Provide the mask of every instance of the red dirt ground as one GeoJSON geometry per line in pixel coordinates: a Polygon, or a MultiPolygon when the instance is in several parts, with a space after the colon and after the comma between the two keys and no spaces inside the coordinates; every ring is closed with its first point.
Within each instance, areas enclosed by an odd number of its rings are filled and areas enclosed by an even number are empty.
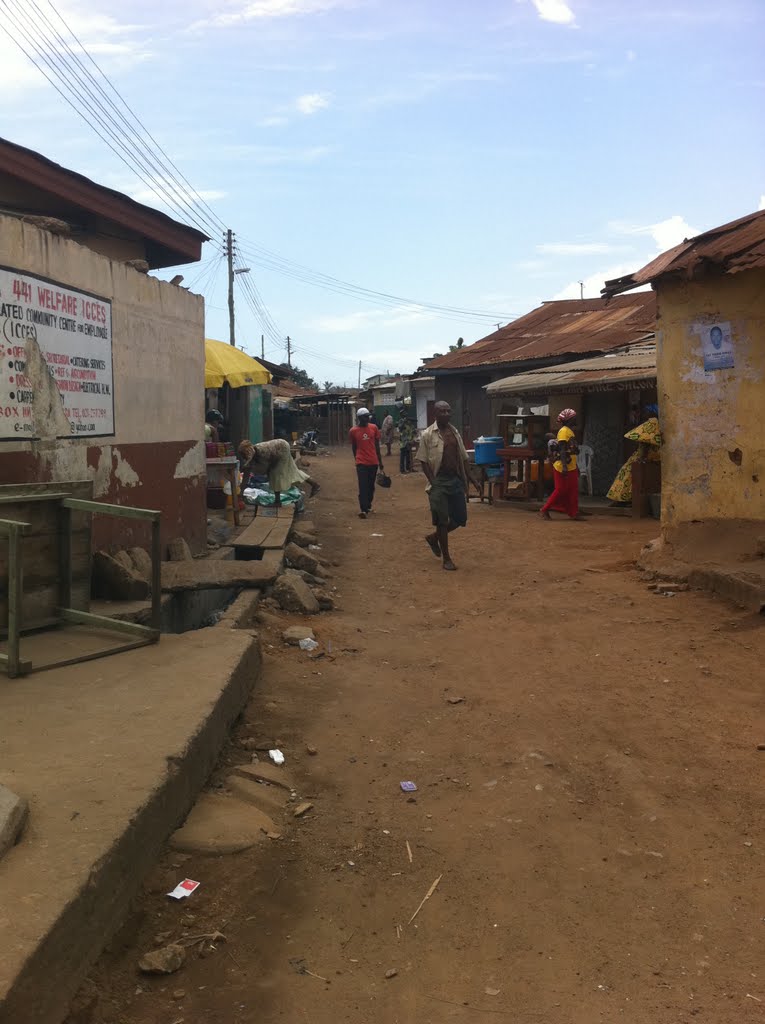
{"type": "MultiPolygon", "coordinates": [[[[327,658],[284,647],[274,623],[263,628],[265,670],[236,735],[279,740],[300,792],[316,809],[298,822],[288,815],[284,838],[234,856],[183,859],[169,851],[154,871],[134,918],[91,975],[100,1000],[90,1019],[107,1024],[437,1024],[500,1020],[521,1024],[665,1024],[695,1020],[724,1024],[765,1020],[765,842],[762,825],[765,636],[761,620],[694,592],[657,597],[631,566],[642,545],[658,532],[655,522],[595,517],[584,523],[544,522],[526,512],[472,504],[469,528],[453,535],[458,573],[445,573],[422,540],[428,519],[422,476],[397,477],[367,522],[357,520],[351,458],[339,451],[315,463],[322,490],[311,511],[337,586],[339,610],[312,621],[327,658]],[[139,976],[135,963],[159,932],[181,933],[224,932],[228,940],[169,979],[139,976]],[[180,906],[163,896],[184,874],[203,882],[200,890],[180,906]],[[408,922],[433,881],[441,882],[412,925],[408,922]],[[291,958],[299,958],[323,980],[294,971],[291,958]],[[410,800],[398,784],[411,778],[419,788],[410,800]]],[[[249,756],[233,744],[222,760],[241,762],[249,756]]]]}

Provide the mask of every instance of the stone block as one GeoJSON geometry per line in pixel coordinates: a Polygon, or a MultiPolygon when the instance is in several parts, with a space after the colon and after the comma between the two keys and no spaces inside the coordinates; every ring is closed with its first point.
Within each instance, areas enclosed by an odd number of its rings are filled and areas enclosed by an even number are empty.
{"type": "Polygon", "coordinates": [[[106,600],[145,600],[149,595],[149,584],[137,574],[133,568],[128,567],[106,552],[100,551],[93,556],[92,581],[92,593],[94,597],[106,600]]]}
{"type": "Polygon", "coordinates": [[[133,570],[142,578],[149,582],[151,581],[152,569],[152,562],[149,553],[144,549],[140,547],[135,547],[128,550],[128,554],[131,560],[133,570]]]}
{"type": "Polygon", "coordinates": [[[312,554],[300,547],[295,543],[289,543],[285,549],[284,555],[290,566],[299,570],[307,572],[313,575],[320,575],[320,563],[312,554]]]}
{"type": "Polygon", "coordinates": [[[284,630],[283,635],[284,641],[293,646],[298,646],[301,640],[306,639],[315,640],[315,636],[313,630],[308,625],[298,625],[296,626],[291,626],[284,630]]]}
{"type": "Polygon", "coordinates": [[[319,603],[308,586],[300,577],[284,574],[277,581],[274,588],[274,596],[278,603],[284,610],[306,614],[317,614],[320,610],[319,603]]]}
{"type": "Polygon", "coordinates": [[[12,847],[17,843],[25,825],[28,815],[28,804],[25,800],[4,786],[0,784],[0,859],[12,847]]]}
{"type": "Polygon", "coordinates": [[[188,544],[184,538],[175,538],[168,543],[168,561],[175,562],[191,561],[193,556],[188,544]]]}

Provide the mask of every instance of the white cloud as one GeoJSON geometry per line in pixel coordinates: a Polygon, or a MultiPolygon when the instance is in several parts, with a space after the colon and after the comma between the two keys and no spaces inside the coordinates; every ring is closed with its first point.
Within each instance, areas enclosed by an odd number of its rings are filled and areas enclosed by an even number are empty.
{"type": "MultiPolygon", "coordinates": [[[[168,208],[168,194],[175,195],[178,186],[170,178],[154,176],[145,183],[135,181],[117,186],[118,190],[122,191],[135,201],[156,207],[168,208]]],[[[224,198],[227,193],[219,190],[211,189],[200,189],[197,194],[203,201],[210,202],[224,198]]],[[[170,208],[169,211],[174,218],[184,220],[176,209],[170,208]]]]}
{"type": "Polygon", "coordinates": [[[649,226],[648,231],[654,239],[659,250],[664,251],[699,233],[697,229],[692,227],[679,215],[674,215],[664,220],[649,226]]]}
{"type": "Polygon", "coordinates": [[[273,116],[262,119],[259,123],[259,126],[267,128],[270,127],[277,127],[285,125],[289,123],[288,118],[283,116],[273,116]]]}
{"type": "Polygon", "coordinates": [[[658,251],[662,252],[677,245],[686,239],[693,237],[699,233],[698,229],[692,226],[680,215],[676,214],[656,223],[645,225],[635,225],[627,222],[613,221],[608,226],[611,231],[620,234],[649,236],[653,238],[658,251]]]}
{"type": "Polygon", "coordinates": [[[353,6],[353,0],[248,0],[248,2],[233,4],[234,9],[197,22],[191,26],[192,30],[207,27],[229,27],[240,23],[259,20],[278,19],[326,13],[335,9],[353,6]]]}
{"type": "Polygon", "coordinates": [[[536,245],[536,251],[544,255],[563,256],[594,255],[603,254],[622,248],[599,242],[575,243],[556,242],[536,245]]]}
{"type": "Polygon", "coordinates": [[[575,23],[575,14],[568,4],[563,0],[531,0],[539,16],[542,20],[558,24],[568,25],[575,23]]]}
{"type": "Polygon", "coordinates": [[[325,93],[312,93],[299,96],[295,102],[295,106],[298,111],[308,117],[330,106],[330,96],[325,93]]]}
{"type": "Polygon", "coordinates": [[[324,158],[333,152],[333,147],[327,146],[317,146],[291,149],[287,147],[254,145],[248,144],[234,144],[218,147],[215,152],[215,157],[221,160],[235,159],[246,157],[249,163],[265,166],[273,166],[293,163],[298,164],[309,164],[314,163],[324,158]]]}
{"type": "Polygon", "coordinates": [[[626,53],[626,58],[628,62],[634,62],[637,56],[634,50],[628,50],[626,53]]]}
{"type": "MultiPolygon", "coordinates": [[[[91,11],[86,12],[71,8],[63,12],[72,31],[81,41],[83,50],[57,22],[57,30],[79,57],[84,50],[95,57],[106,72],[116,73],[130,68],[154,56],[138,36],[144,31],[140,26],[121,23],[109,15],[91,11]]],[[[4,102],[10,98],[34,88],[47,87],[49,83],[43,74],[5,32],[0,32],[0,99],[4,102]]],[[[63,44],[39,35],[36,44],[48,59],[64,52],[63,44]]],[[[26,51],[28,46],[18,31],[15,36],[26,51]]],[[[45,60],[35,53],[35,60],[45,66],[45,60]]],[[[9,31],[13,31],[13,22],[8,22],[9,31]]]]}

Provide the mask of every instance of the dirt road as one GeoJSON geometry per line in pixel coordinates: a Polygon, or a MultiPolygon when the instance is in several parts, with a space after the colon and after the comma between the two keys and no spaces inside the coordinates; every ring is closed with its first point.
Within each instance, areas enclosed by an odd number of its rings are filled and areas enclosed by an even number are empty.
{"type": "Polygon", "coordinates": [[[92,976],[102,997],[96,1020],[116,1024],[436,1024],[504,1020],[518,1024],[591,1024],[596,1021],[667,1024],[693,1019],[721,1024],[765,1020],[765,837],[762,833],[764,636],[761,621],[698,594],[656,597],[630,566],[642,545],[656,535],[656,523],[606,518],[548,523],[509,508],[471,505],[469,528],[453,536],[458,573],[444,573],[423,541],[427,516],[421,476],[397,477],[367,522],[356,519],[353,467],[346,453],[335,453],[316,468],[323,489],[312,514],[333,569],[341,609],[314,622],[324,652],[331,642],[332,660],[285,648],[273,624],[264,630],[267,669],[238,733],[279,739],[301,794],[315,802],[314,812],[289,824],[283,839],[231,857],[182,859],[169,851],[148,881],[140,912],[92,976]],[[158,933],[182,924],[201,933],[219,929],[229,941],[171,978],[152,980],[136,974],[136,960],[158,933]],[[184,875],[201,880],[202,888],[180,908],[162,895],[184,875]],[[442,881],[412,924],[409,919],[436,878],[442,881]],[[289,962],[299,957],[316,976],[299,974],[289,962]],[[402,779],[419,787],[411,798],[400,790],[402,779]]]}

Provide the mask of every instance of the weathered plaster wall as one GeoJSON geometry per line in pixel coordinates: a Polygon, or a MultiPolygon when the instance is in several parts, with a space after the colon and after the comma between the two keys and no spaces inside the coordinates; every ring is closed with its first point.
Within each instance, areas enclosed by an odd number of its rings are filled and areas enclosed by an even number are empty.
{"type": "Polygon", "coordinates": [[[658,378],[664,447],[662,457],[662,532],[670,542],[691,522],[745,520],[762,523],[765,518],[765,432],[762,425],[765,408],[765,271],[753,270],[689,283],[671,282],[658,284],[658,378]],[[735,350],[735,368],[704,372],[701,339],[692,329],[694,324],[730,320],[735,350]]]}
{"type": "MultiPolygon", "coordinates": [[[[199,297],[97,254],[84,246],[0,214],[0,264],[44,276],[58,282],[102,296],[112,302],[115,437],[99,439],[56,439],[50,423],[39,424],[43,440],[32,442],[0,442],[0,482],[94,480],[94,497],[108,502],[160,509],[163,514],[163,533],[166,539],[182,534],[199,551],[206,541],[206,481],[204,445],[201,439],[204,416],[204,303],[199,297]]],[[[96,545],[122,546],[135,540],[135,523],[97,518],[93,525],[96,545]]]]}

